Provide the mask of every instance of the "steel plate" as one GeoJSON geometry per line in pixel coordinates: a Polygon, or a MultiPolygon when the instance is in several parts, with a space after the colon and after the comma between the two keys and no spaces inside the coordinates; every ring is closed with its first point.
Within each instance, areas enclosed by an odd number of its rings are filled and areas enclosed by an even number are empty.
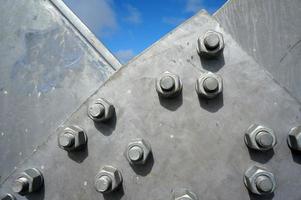
{"type": "MultiPolygon", "coordinates": [[[[286,143],[287,133],[290,128],[298,124],[301,116],[299,103],[277,84],[269,74],[241,49],[231,36],[222,30],[216,21],[204,12],[200,12],[159,41],[116,73],[95,93],[61,126],[49,138],[45,144],[2,185],[1,191],[10,191],[9,186],[18,172],[29,167],[38,167],[44,173],[45,187],[43,191],[27,197],[29,199],[49,199],[53,200],[66,199],[127,199],[131,200],[140,199],[171,199],[172,191],[187,187],[199,196],[199,199],[213,200],[228,199],[246,200],[259,198],[249,194],[243,183],[243,175],[245,170],[254,164],[266,167],[275,174],[278,185],[274,196],[267,199],[284,200],[282,199],[298,200],[301,194],[299,177],[301,173],[300,168],[300,158],[292,154],[286,143]],[[251,123],[262,123],[274,129],[279,143],[272,152],[264,153],[250,152],[244,143],[244,133],[251,123]],[[215,61],[200,60],[196,50],[197,38],[209,29],[213,29],[223,33],[226,44],[223,57],[215,61]],[[72,124],[80,126],[88,133],[88,143],[86,151],[74,153],[68,153],[57,146],[57,135],[64,127],[72,124]],[[112,165],[120,169],[124,180],[122,189],[104,196],[94,189],[94,177],[102,165],[112,165]],[[224,81],[223,95],[216,99],[210,100],[199,99],[195,91],[195,81],[206,69],[220,74],[224,81]],[[123,155],[128,142],[140,136],[151,143],[154,157],[143,167],[131,167],[123,155]],[[183,93],[179,98],[169,100],[159,99],[155,87],[155,79],[166,70],[180,75],[183,83],[183,93]],[[111,122],[96,124],[87,116],[87,108],[89,101],[103,96],[116,106],[116,116],[111,122]]],[[[18,200],[26,198],[18,196],[18,200]]]]}

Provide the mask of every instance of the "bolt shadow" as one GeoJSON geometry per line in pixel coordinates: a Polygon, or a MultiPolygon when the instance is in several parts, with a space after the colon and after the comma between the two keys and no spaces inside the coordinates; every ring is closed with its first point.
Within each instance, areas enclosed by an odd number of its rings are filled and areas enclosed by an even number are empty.
{"type": "Polygon", "coordinates": [[[114,112],[113,116],[108,121],[100,122],[94,122],[94,125],[96,129],[104,135],[106,136],[110,136],[114,131],[116,127],[117,119],[116,113],[114,112]]]}
{"type": "Polygon", "coordinates": [[[154,158],[152,152],[151,152],[148,159],[144,165],[130,165],[132,169],[133,169],[135,173],[141,176],[147,176],[151,171],[153,167],[154,163],[154,158]]]}
{"type": "Polygon", "coordinates": [[[45,188],[44,186],[39,190],[37,191],[32,193],[25,196],[28,200],[44,200],[45,198],[45,188]]]}
{"type": "Polygon", "coordinates": [[[77,151],[72,151],[68,152],[68,157],[74,161],[78,163],[82,163],[88,156],[88,145],[86,144],[85,146],[80,149],[76,150],[77,151]]]}
{"type": "Polygon", "coordinates": [[[274,192],[270,194],[262,195],[260,195],[254,194],[249,191],[248,192],[250,199],[251,200],[272,200],[274,197],[274,192]]]}
{"type": "Polygon", "coordinates": [[[120,185],[115,191],[107,194],[103,194],[104,199],[107,200],[118,200],[122,199],[123,195],[124,197],[124,192],[123,185],[120,185]]]}
{"type": "Polygon", "coordinates": [[[174,111],[176,111],[183,103],[183,98],[182,91],[178,96],[171,98],[166,98],[159,96],[160,105],[164,107],[169,110],[174,111]]]}
{"type": "Polygon", "coordinates": [[[222,108],[224,104],[223,101],[223,94],[221,93],[216,96],[216,97],[212,99],[208,99],[199,95],[198,96],[200,106],[204,109],[212,113],[218,112],[217,111],[221,108],[222,108]]]}
{"type": "Polygon", "coordinates": [[[225,65],[225,61],[223,53],[221,53],[218,57],[214,58],[208,58],[201,56],[200,58],[202,66],[205,70],[213,72],[217,72],[225,65]]]}
{"type": "Polygon", "coordinates": [[[292,155],[293,161],[297,163],[297,164],[301,164],[301,152],[291,149],[290,150],[292,155]]]}
{"type": "Polygon", "coordinates": [[[262,164],[264,164],[268,162],[274,155],[275,153],[273,149],[267,151],[261,152],[263,151],[258,151],[253,149],[247,148],[251,159],[254,161],[258,162],[262,164]]]}

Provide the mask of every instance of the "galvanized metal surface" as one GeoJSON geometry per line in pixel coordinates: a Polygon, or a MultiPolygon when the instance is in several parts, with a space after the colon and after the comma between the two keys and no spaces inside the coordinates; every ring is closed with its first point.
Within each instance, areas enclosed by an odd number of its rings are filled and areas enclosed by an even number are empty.
{"type": "Polygon", "coordinates": [[[178,188],[186,188],[202,199],[210,200],[229,199],[247,200],[260,198],[249,194],[243,183],[244,171],[254,164],[263,166],[275,174],[277,187],[274,195],[264,199],[284,200],[282,199],[299,200],[301,194],[299,178],[301,174],[300,168],[301,160],[297,155],[292,154],[286,143],[287,134],[290,128],[299,124],[301,116],[299,103],[271,78],[269,74],[241,49],[231,36],[222,30],[215,20],[202,11],[170,33],[116,73],[71,116],[57,131],[51,135],[45,144],[17,169],[16,173],[9,177],[2,185],[0,192],[11,192],[10,185],[18,172],[31,167],[38,167],[43,173],[46,187],[39,193],[26,197],[18,197],[18,199],[49,199],[53,200],[70,199],[133,199],[169,199],[178,188]],[[278,142],[273,151],[265,153],[257,153],[248,150],[244,142],[244,131],[253,123],[262,123],[274,129],[278,142]],[[223,56],[217,60],[200,60],[196,50],[198,37],[205,33],[209,28],[220,32],[224,35],[225,45],[223,56]],[[69,153],[59,148],[57,142],[57,135],[64,127],[73,124],[80,126],[87,132],[88,140],[87,148],[84,152],[69,153]],[[218,73],[223,77],[224,85],[223,95],[216,99],[206,100],[199,98],[195,90],[196,80],[205,69],[218,73]],[[123,188],[111,194],[102,195],[94,189],[94,177],[103,165],[110,165],[119,169],[123,177],[123,188]],[[179,74],[183,83],[183,93],[179,98],[166,100],[159,98],[155,88],[156,79],[164,70],[179,74]],[[132,167],[123,155],[128,143],[134,138],[143,138],[151,144],[153,156],[145,166],[132,167]],[[95,123],[87,115],[89,101],[103,97],[115,105],[117,115],[110,123],[95,123]]]}
{"type": "Polygon", "coordinates": [[[300,88],[301,82],[300,76],[301,72],[301,28],[300,24],[301,12],[301,0],[229,0],[221,9],[216,12],[214,16],[221,25],[239,44],[242,48],[270,73],[277,82],[284,87],[301,103],[301,92],[300,88]]]}
{"type": "Polygon", "coordinates": [[[56,6],[50,1],[34,0],[2,0],[0,8],[0,22],[1,26],[0,35],[0,132],[0,183],[5,181],[11,172],[17,169],[19,164],[25,161],[33,153],[38,150],[40,145],[47,141],[49,135],[93,92],[120,66],[119,62],[102,47],[88,41],[96,39],[79,20],[64,5],[62,1],[53,1],[56,6]]]}

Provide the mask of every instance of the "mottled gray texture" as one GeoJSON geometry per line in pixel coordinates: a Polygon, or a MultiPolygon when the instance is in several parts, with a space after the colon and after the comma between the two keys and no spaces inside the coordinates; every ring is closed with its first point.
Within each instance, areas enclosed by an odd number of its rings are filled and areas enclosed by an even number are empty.
{"type": "MultiPolygon", "coordinates": [[[[107,62],[96,48],[85,38],[85,33],[81,33],[78,28],[84,26],[78,21],[76,25],[70,23],[54,5],[50,1],[34,0],[2,0],[0,8],[0,22],[1,26],[0,35],[0,131],[0,184],[13,171],[33,153],[38,150],[40,145],[47,141],[49,135],[53,133],[56,127],[60,124],[92,93],[116,70],[107,62]]],[[[65,9],[64,13],[71,12],[65,9]]]]}

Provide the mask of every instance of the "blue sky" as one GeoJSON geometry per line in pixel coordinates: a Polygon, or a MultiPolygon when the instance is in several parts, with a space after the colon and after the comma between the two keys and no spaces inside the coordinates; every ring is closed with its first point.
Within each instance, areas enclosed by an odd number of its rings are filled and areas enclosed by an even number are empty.
{"type": "Polygon", "coordinates": [[[226,0],[63,0],[73,11],[91,30],[105,45],[122,63],[125,63],[151,45],[182,22],[194,15],[198,11],[201,9],[205,9],[212,14],[226,2],[226,0]]]}

